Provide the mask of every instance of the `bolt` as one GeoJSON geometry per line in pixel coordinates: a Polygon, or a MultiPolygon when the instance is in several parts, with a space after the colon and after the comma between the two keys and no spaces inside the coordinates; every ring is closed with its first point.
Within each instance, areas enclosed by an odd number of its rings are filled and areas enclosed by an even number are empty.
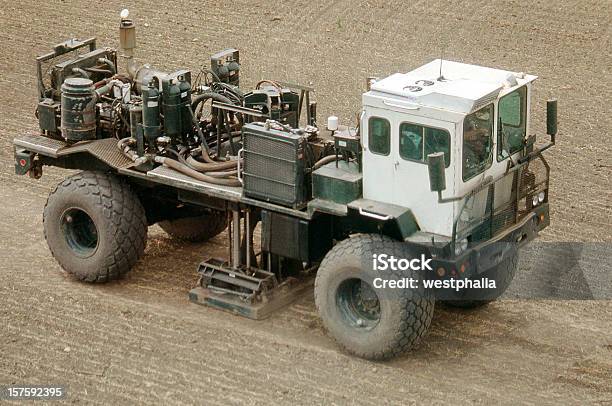
{"type": "Polygon", "coordinates": [[[67,223],[71,223],[73,220],[73,218],[72,217],[68,215],[65,219],[67,223]]]}
{"type": "Polygon", "coordinates": [[[360,327],[362,327],[364,325],[364,321],[362,319],[358,319],[357,321],[357,325],[360,327]]]}

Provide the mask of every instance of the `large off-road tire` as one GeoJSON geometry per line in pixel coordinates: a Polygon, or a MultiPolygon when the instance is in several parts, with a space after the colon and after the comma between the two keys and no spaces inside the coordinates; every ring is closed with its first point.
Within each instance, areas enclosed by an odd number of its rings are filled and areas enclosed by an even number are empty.
{"type": "Polygon", "coordinates": [[[331,336],[350,353],[368,359],[376,360],[387,359],[412,349],[425,334],[429,326],[434,312],[435,298],[434,292],[421,288],[375,288],[373,282],[375,278],[391,279],[410,278],[421,279],[417,272],[409,271],[374,270],[372,259],[374,254],[386,254],[408,259],[414,256],[402,243],[383,236],[367,234],[362,234],[347,239],[335,245],[324,258],[318,271],[315,282],[315,302],[322,321],[331,336]]]}
{"type": "Polygon", "coordinates": [[[162,229],[172,237],[183,240],[193,242],[202,242],[211,239],[226,229],[227,225],[227,217],[225,213],[217,211],[210,211],[212,212],[195,217],[181,218],[179,219],[162,221],[158,223],[162,229]]]}
{"type": "Polygon", "coordinates": [[[147,224],[144,210],[139,200],[125,181],[110,173],[84,171],[62,181],[49,196],[44,209],[43,221],[45,237],[51,252],[62,268],[80,280],[90,282],[105,282],[116,279],[127,273],[144,253],[147,233],[147,224]]]}
{"type": "Polygon", "coordinates": [[[453,307],[463,308],[467,309],[480,307],[498,299],[507,289],[510,285],[516,273],[518,266],[518,250],[515,250],[510,256],[494,267],[478,275],[477,278],[487,278],[490,280],[495,280],[495,289],[465,289],[460,292],[459,296],[450,300],[442,300],[443,304],[453,307]]]}

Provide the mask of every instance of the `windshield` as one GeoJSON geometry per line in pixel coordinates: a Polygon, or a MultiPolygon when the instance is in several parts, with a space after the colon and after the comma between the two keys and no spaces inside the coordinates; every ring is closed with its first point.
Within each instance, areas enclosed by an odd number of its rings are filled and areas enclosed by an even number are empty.
{"type": "Polygon", "coordinates": [[[523,142],[526,132],[526,106],[527,90],[525,85],[506,95],[501,98],[498,105],[499,111],[498,142],[497,152],[499,161],[503,160],[519,151],[523,148],[523,142]]]}
{"type": "Polygon", "coordinates": [[[483,172],[492,163],[492,138],[494,114],[493,104],[491,104],[465,117],[463,127],[463,146],[462,169],[462,179],[466,181],[483,172]]]}

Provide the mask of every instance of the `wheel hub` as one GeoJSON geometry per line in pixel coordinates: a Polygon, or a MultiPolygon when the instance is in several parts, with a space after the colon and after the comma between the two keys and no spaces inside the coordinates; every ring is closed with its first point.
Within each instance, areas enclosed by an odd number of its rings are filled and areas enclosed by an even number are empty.
{"type": "Polygon", "coordinates": [[[343,281],[340,285],[336,293],[336,303],[344,320],[352,327],[368,329],[374,328],[378,323],[380,319],[380,303],[377,295],[373,288],[366,282],[357,278],[353,278],[343,281]]]}
{"type": "Polygon", "coordinates": [[[67,244],[71,251],[76,255],[80,257],[89,257],[96,251],[98,244],[98,231],[91,217],[83,210],[76,208],[70,208],[63,213],[60,223],[61,229],[67,244]]]}

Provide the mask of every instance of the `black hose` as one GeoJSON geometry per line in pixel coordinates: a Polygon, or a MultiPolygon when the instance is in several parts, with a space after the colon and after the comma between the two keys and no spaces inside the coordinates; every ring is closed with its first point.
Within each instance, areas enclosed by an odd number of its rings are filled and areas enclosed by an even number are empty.
{"type": "Polygon", "coordinates": [[[204,135],[201,129],[198,121],[191,106],[189,106],[189,110],[192,120],[192,121],[195,126],[201,141],[202,151],[202,155],[205,161],[212,163],[215,162],[210,158],[209,151],[209,147],[204,135]]]}
{"type": "Polygon", "coordinates": [[[233,104],[229,98],[218,93],[212,92],[203,92],[205,93],[198,94],[193,100],[191,104],[192,110],[196,111],[199,104],[209,99],[213,99],[215,101],[228,104],[233,104]]]}
{"type": "Polygon", "coordinates": [[[195,97],[191,104],[190,108],[192,119],[202,143],[202,155],[204,160],[208,162],[214,162],[210,156],[210,149],[197,119],[194,112],[196,111],[200,103],[204,102],[209,99],[220,102],[225,103],[232,104],[231,100],[226,97],[221,95],[217,93],[210,92],[206,92],[199,95],[195,97]]]}

